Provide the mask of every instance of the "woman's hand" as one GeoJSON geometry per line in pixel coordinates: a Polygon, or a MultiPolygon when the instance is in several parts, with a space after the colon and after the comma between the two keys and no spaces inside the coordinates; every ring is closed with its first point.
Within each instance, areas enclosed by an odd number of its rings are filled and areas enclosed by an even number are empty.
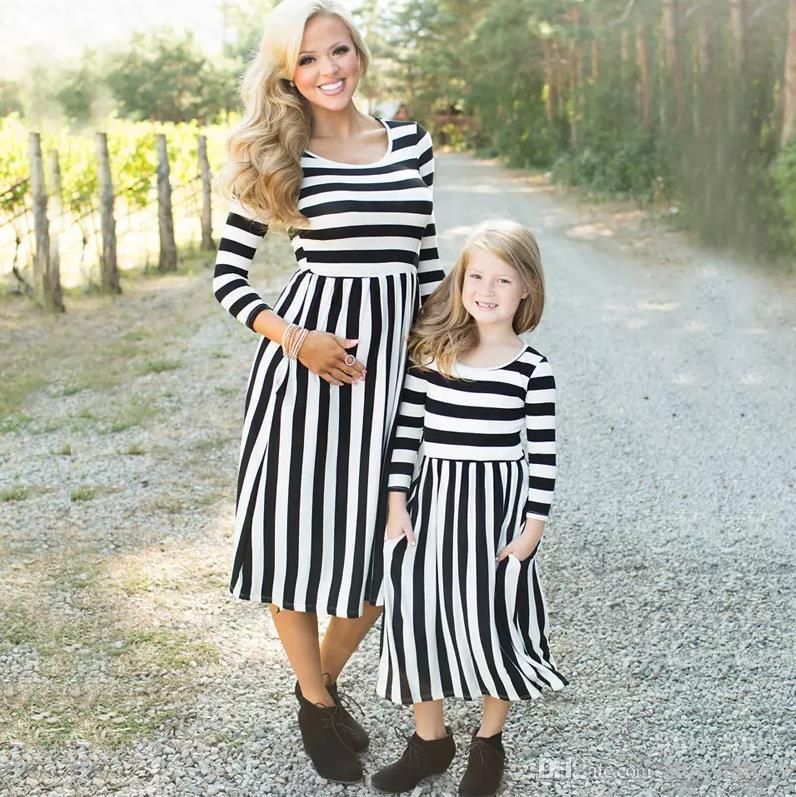
{"type": "Polygon", "coordinates": [[[496,561],[501,561],[511,554],[521,561],[529,557],[539,543],[543,534],[545,521],[535,518],[530,517],[526,519],[526,523],[524,531],[505,546],[497,555],[496,561]]]}
{"type": "Polygon", "coordinates": [[[364,365],[355,359],[351,365],[345,364],[345,359],[349,354],[346,350],[359,341],[346,339],[327,332],[312,330],[306,336],[300,348],[297,359],[310,370],[333,385],[352,384],[365,378],[366,372],[364,365]]]}
{"type": "Polygon", "coordinates": [[[412,526],[411,519],[406,506],[406,498],[405,493],[396,491],[391,491],[388,500],[388,516],[385,533],[386,539],[391,540],[398,538],[405,535],[409,544],[414,546],[415,542],[412,526]]]}

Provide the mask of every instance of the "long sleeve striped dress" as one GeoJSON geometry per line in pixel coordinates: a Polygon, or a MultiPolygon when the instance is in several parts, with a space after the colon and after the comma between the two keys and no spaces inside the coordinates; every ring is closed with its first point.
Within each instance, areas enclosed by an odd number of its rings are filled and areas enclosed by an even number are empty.
{"type": "Polygon", "coordinates": [[[286,358],[280,345],[261,337],[249,374],[240,454],[230,592],[237,598],[273,604],[288,609],[347,617],[362,616],[365,601],[379,603],[383,570],[382,545],[385,510],[384,469],[406,363],[406,336],[421,303],[445,275],[439,264],[433,206],[434,159],[431,135],[415,122],[378,119],[387,129],[388,147],[381,160],[368,164],[339,163],[306,151],[301,159],[303,177],[297,206],[310,220],[309,228],[288,231],[298,264],[271,309],[248,281],[249,267],[269,222],[256,219],[238,202],[232,204],[218,250],[213,283],[215,296],[224,308],[250,329],[261,310],[272,309],[286,321],[359,341],[350,351],[366,366],[367,379],[354,385],[332,386],[297,361],[286,358]]]}
{"type": "Polygon", "coordinates": [[[388,476],[389,491],[405,491],[416,544],[410,547],[405,536],[384,540],[384,608],[377,694],[396,703],[409,704],[454,696],[470,700],[485,694],[506,700],[533,699],[546,688],[560,691],[568,682],[558,669],[548,643],[548,615],[539,578],[536,549],[523,561],[512,555],[496,563],[497,553],[524,530],[527,517],[545,520],[550,513],[556,473],[555,428],[555,381],[549,361],[529,345],[511,360],[491,369],[456,364],[453,378],[442,375],[433,364],[429,369],[408,367],[393,441],[388,476]]]}

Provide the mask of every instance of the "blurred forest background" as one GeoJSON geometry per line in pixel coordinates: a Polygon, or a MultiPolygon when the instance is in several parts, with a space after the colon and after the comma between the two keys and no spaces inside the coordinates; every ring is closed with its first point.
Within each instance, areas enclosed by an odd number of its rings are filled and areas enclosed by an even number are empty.
{"type": "MultiPolygon", "coordinates": [[[[501,159],[511,166],[549,170],[554,181],[587,189],[593,197],[624,197],[668,207],[677,224],[692,229],[703,242],[770,258],[790,258],[796,250],[796,0],[406,0],[390,3],[362,0],[350,2],[374,54],[374,66],[360,93],[363,111],[421,119],[434,133],[436,144],[501,159]]],[[[155,133],[166,133],[177,181],[189,182],[196,173],[195,133],[207,133],[212,168],[221,165],[224,137],[238,110],[237,80],[258,42],[264,16],[273,3],[262,0],[223,4],[222,53],[206,54],[192,33],[167,29],[135,33],[111,45],[88,49],[71,61],[31,61],[20,77],[0,82],[0,221],[28,212],[28,131],[41,131],[45,148],[59,148],[65,206],[78,216],[96,213],[97,177],[90,131],[107,129],[115,183],[139,188],[124,199],[143,206],[156,170],[155,133]]]]}

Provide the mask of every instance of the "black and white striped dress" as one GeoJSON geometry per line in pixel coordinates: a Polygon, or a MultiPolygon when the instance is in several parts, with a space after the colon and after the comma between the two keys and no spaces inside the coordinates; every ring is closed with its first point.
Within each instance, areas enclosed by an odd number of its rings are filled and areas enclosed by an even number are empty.
{"type": "MultiPolygon", "coordinates": [[[[368,368],[365,382],[334,387],[295,360],[284,357],[281,346],[262,337],[249,374],[238,476],[234,554],[230,590],[237,598],[275,604],[281,608],[347,617],[362,616],[364,602],[380,601],[385,504],[383,475],[406,362],[406,336],[420,304],[445,275],[439,264],[433,209],[434,162],[431,136],[417,122],[380,120],[388,133],[388,148],[380,161],[363,165],[336,162],[306,151],[301,160],[303,174],[298,207],[310,220],[310,228],[289,231],[298,265],[271,309],[288,322],[358,340],[351,352],[368,368]]],[[[232,205],[218,251],[213,282],[216,299],[241,322],[251,327],[256,316],[268,306],[248,282],[249,266],[269,224],[254,219],[240,203],[232,205]]]]}
{"type": "Polygon", "coordinates": [[[539,577],[536,548],[524,561],[511,554],[497,564],[497,552],[524,530],[526,517],[548,518],[556,475],[555,430],[555,380],[548,360],[529,345],[510,361],[488,369],[457,364],[453,379],[412,364],[407,370],[389,465],[389,489],[405,491],[417,545],[410,546],[405,535],[385,542],[384,612],[377,689],[379,696],[404,705],[454,696],[470,700],[485,694],[506,700],[536,699],[544,689],[561,690],[568,682],[558,669],[548,643],[548,616],[539,577]]]}

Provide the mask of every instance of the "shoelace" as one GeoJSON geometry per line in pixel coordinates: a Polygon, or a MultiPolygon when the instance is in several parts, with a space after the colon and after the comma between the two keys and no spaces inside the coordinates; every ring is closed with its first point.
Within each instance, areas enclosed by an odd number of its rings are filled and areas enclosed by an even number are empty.
{"type": "MultiPolygon", "coordinates": [[[[361,706],[355,699],[345,692],[340,692],[338,688],[337,693],[337,699],[338,705],[350,714],[347,707],[352,706],[356,708],[360,716],[364,716],[364,712],[361,706]]],[[[346,725],[349,730],[353,730],[350,726],[346,725]]]]}
{"type": "Polygon", "coordinates": [[[419,769],[421,762],[420,753],[418,749],[414,734],[406,736],[399,727],[393,726],[394,733],[406,747],[400,759],[401,760],[408,756],[413,769],[419,769]]]}
{"type": "Polygon", "coordinates": [[[326,706],[321,703],[314,704],[324,710],[322,720],[323,727],[333,730],[341,744],[353,754],[355,752],[341,734],[339,729],[343,728],[350,731],[351,729],[341,717],[340,707],[339,703],[333,707],[326,706]]]}

